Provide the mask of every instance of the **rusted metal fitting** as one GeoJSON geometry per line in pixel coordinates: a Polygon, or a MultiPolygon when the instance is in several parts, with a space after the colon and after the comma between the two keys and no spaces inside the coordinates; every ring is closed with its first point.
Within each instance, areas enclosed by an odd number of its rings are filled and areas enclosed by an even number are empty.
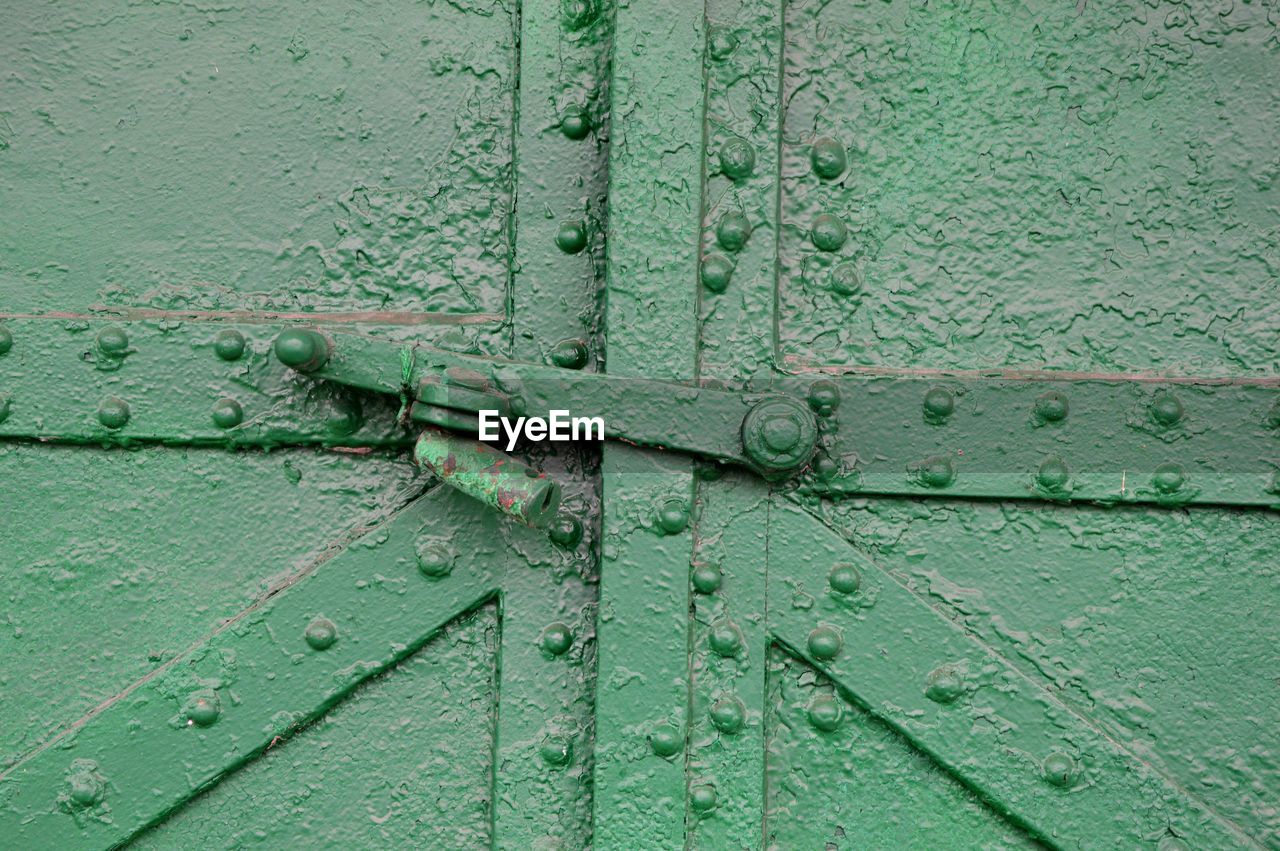
{"type": "Polygon", "coordinates": [[[426,427],[415,446],[414,459],[419,466],[430,470],[445,483],[526,525],[537,527],[545,526],[555,517],[561,500],[561,489],[557,483],[533,468],[484,443],[433,427],[426,427]]]}

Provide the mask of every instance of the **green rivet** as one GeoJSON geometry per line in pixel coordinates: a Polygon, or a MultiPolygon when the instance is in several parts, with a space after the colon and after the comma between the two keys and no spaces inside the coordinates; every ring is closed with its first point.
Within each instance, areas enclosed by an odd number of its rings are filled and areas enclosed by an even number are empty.
{"type": "Polygon", "coordinates": [[[744,139],[740,137],[732,137],[721,146],[718,156],[721,172],[727,177],[734,181],[739,181],[751,175],[754,168],[756,156],[754,148],[744,139]]]}
{"type": "Polygon", "coordinates": [[[208,727],[215,723],[220,715],[220,702],[215,692],[206,692],[193,696],[189,701],[185,713],[190,722],[201,727],[208,727]]]}
{"type": "Polygon", "coordinates": [[[1157,467],[1153,477],[1153,483],[1156,489],[1164,494],[1171,494],[1179,490],[1185,484],[1185,475],[1183,470],[1179,465],[1172,463],[1166,463],[1157,467]]]}
{"type": "Polygon", "coordinates": [[[739,628],[732,622],[725,620],[713,625],[708,639],[710,648],[719,656],[727,658],[735,656],[740,652],[743,644],[743,636],[739,628]]]}
{"type": "Polygon", "coordinates": [[[813,142],[810,153],[811,164],[814,172],[818,177],[824,180],[832,180],[840,176],[845,170],[847,166],[847,157],[845,147],[835,139],[828,137],[821,137],[813,142]]]}
{"type": "Polygon", "coordinates": [[[712,59],[716,61],[722,61],[734,52],[738,46],[738,39],[733,31],[723,26],[712,27],[708,37],[709,52],[712,59]]]}
{"type": "Polygon", "coordinates": [[[127,353],[129,344],[127,333],[121,328],[117,326],[107,326],[98,333],[96,343],[100,352],[107,357],[118,358],[122,357],[127,353]]]}
{"type": "Polygon", "coordinates": [[[849,595],[856,593],[859,589],[861,584],[860,574],[854,566],[847,564],[838,564],[832,568],[828,576],[829,587],[838,594],[849,595]]]}
{"type": "Polygon", "coordinates": [[[541,634],[540,643],[542,649],[547,653],[553,656],[560,656],[569,650],[573,642],[573,632],[566,624],[555,622],[545,627],[541,634]]]}
{"type": "Polygon", "coordinates": [[[598,7],[597,0],[561,0],[561,17],[564,28],[568,31],[575,32],[584,29],[596,20],[598,13],[598,7]]]}
{"type": "Polygon", "coordinates": [[[1066,787],[1072,784],[1076,768],[1075,761],[1067,754],[1060,752],[1055,752],[1048,755],[1043,761],[1042,768],[1044,779],[1052,785],[1059,787],[1066,787]]]}
{"type": "Polygon", "coordinates": [[[561,735],[548,735],[543,741],[540,747],[540,753],[544,761],[551,766],[565,766],[571,761],[573,749],[570,739],[561,735]]]}
{"type": "Polygon", "coordinates": [[[716,807],[718,800],[715,788],[707,783],[693,787],[690,794],[690,805],[693,810],[700,815],[708,813],[716,807]]]}
{"type": "Polygon", "coordinates": [[[320,369],[329,359],[329,344],[325,337],[317,331],[300,328],[290,328],[282,332],[274,341],[274,350],[277,357],[282,363],[300,372],[310,372],[320,369]]]}
{"type": "Polygon", "coordinates": [[[821,455],[812,461],[811,468],[819,481],[825,482],[829,482],[835,478],[840,472],[840,466],[836,460],[826,455],[821,455]]]}
{"type": "Polygon", "coordinates": [[[653,752],[660,757],[668,758],[677,754],[683,749],[683,739],[676,728],[668,724],[663,724],[656,727],[648,737],[649,744],[653,752]]]}
{"type": "Polygon", "coordinates": [[[120,429],[130,420],[130,407],[124,400],[113,396],[103,400],[97,408],[97,417],[100,424],[109,429],[120,429]]]}
{"type": "Polygon", "coordinates": [[[692,580],[693,586],[698,593],[705,594],[711,594],[718,590],[721,585],[722,577],[720,568],[714,565],[702,564],[695,567],[692,573],[692,580]]]}
{"type": "Polygon", "coordinates": [[[583,535],[583,528],[581,523],[573,516],[563,512],[558,514],[553,523],[549,525],[548,535],[553,544],[563,549],[574,549],[581,542],[583,535]]]}
{"type": "Polygon", "coordinates": [[[416,559],[420,572],[429,578],[438,579],[449,575],[452,571],[454,558],[448,547],[441,543],[433,541],[423,541],[416,544],[416,559]]]}
{"type": "Polygon", "coordinates": [[[723,293],[729,285],[734,269],[734,263],[727,257],[716,252],[705,256],[702,261],[700,269],[700,276],[702,284],[710,291],[714,293],[723,293]]]}
{"type": "Polygon", "coordinates": [[[925,394],[923,402],[923,411],[926,422],[937,424],[942,423],[954,413],[955,403],[953,394],[944,388],[934,387],[925,394]]]}
{"type": "Polygon", "coordinates": [[[1265,420],[1266,425],[1272,429],[1280,429],[1280,401],[1277,401],[1271,408],[1268,413],[1265,420]]]}
{"type": "Polygon", "coordinates": [[[734,697],[728,697],[717,701],[710,707],[709,714],[713,724],[720,732],[731,735],[740,732],[745,726],[745,707],[741,700],[734,697]]]}
{"type": "Polygon", "coordinates": [[[323,617],[316,617],[306,628],[304,636],[307,644],[317,651],[323,651],[333,646],[337,639],[337,627],[333,622],[323,617]]]}
{"type": "Polygon", "coordinates": [[[1184,409],[1180,401],[1171,393],[1163,391],[1156,394],[1151,404],[1150,415],[1153,421],[1162,426],[1169,427],[1178,423],[1184,417],[1184,409]]]}
{"type": "Polygon", "coordinates": [[[915,465],[914,471],[920,483],[933,488],[946,488],[955,481],[956,473],[954,463],[949,456],[933,456],[915,465]]]}
{"type": "Polygon", "coordinates": [[[689,511],[687,503],[680,499],[668,499],[661,506],[657,515],[657,526],[666,534],[673,535],[685,531],[689,521],[689,511]]]}
{"type": "Polygon", "coordinates": [[[90,761],[84,760],[77,760],[73,765],[72,773],[67,778],[69,788],[68,796],[72,804],[80,808],[86,808],[100,803],[105,796],[105,786],[90,766],[94,764],[90,761]]]}
{"type": "Polygon", "coordinates": [[[575,141],[584,139],[590,132],[592,128],[590,117],[586,109],[578,105],[573,105],[565,109],[561,115],[559,127],[564,136],[575,141]]]}
{"type": "Polygon", "coordinates": [[[815,382],[809,387],[808,396],[808,402],[811,409],[820,416],[826,417],[831,415],[840,404],[840,393],[837,385],[832,381],[823,379],[815,382]]]}
{"type": "Polygon", "coordinates": [[[828,252],[838,251],[844,245],[847,238],[847,228],[841,219],[831,214],[820,214],[814,221],[810,230],[810,237],[813,245],[821,251],[828,252]]]}
{"type": "Polygon", "coordinates": [[[246,339],[240,332],[233,329],[224,329],[215,336],[214,343],[214,351],[219,358],[225,361],[236,361],[243,356],[246,346],[246,339]]]}
{"type": "Polygon", "coordinates": [[[813,727],[823,732],[832,732],[837,729],[842,719],[843,711],[839,701],[828,695],[818,695],[812,699],[807,709],[808,720],[813,727]]]}
{"type": "Polygon", "coordinates": [[[13,339],[12,334],[7,327],[0,326],[0,355],[6,354],[11,350],[13,343],[13,339]]]}
{"type": "Polygon", "coordinates": [[[328,433],[335,437],[343,437],[351,435],[360,429],[364,423],[362,404],[358,398],[344,392],[331,399],[325,414],[325,426],[328,433]]]}
{"type": "Polygon", "coordinates": [[[811,654],[817,659],[824,661],[828,661],[835,658],[842,648],[842,637],[838,630],[829,626],[821,626],[810,632],[808,639],[808,647],[811,654]]]}
{"type": "Polygon", "coordinates": [[[224,398],[216,402],[212,410],[212,418],[215,425],[222,429],[229,429],[239,425],[243,420],[243,411],[238,402],[230,398],[224,398]]]}
{"type": "Polygon", "coordinates": [[[1064,462],[1056,456],[1050,456],[1043,461],[1039,467],[1036,476],[1036,481],[1039,487],[1046,491],[1055,492],[1064,490],[1069,480],[1069,471],[1064,462]]]}
{"type": "Polygon", "coordinates": [[[856,294],[862,289],[862,279],[854,263],[842,263],[833,268],[830,275],[830,288],[836,294],[843,297],[848,297],[856,294]]]}
{"type": "Polygon", "coordinates": [[[716,229],[717,240],[722,248],[731,252],[736,252],[742,249],[750,238],[753,229],[747,217],[740,213],[729,213],[721,218],[716,229]]]}
{"type": "Polygon", "coordinates": [[[948,704],[954,702],[964,691],[963,677],[959,671],[952,666],[947,665],[939,668],[929,674],[926,683],[925,693],[927,698],[939,704],[948,704]]]}
{"type": "Polygon", "coordinates": [[[561,341],[554,346],[551,352],[550,357],[553,364],[559,367],[567,369],[582,369],[588,362],[588,350],[585,341],[578,339],[567,339],[561,341]]]}
{"type": "Polygon", "coordinates": [[[555,241],[560,250],[568,254],[578,254],[586,248],[588,240],[586,224],[579,220],[561,222],[555,237],[555,241]]]}
{"type": "Polygon", "coordinates": [[[786,473],[798,468],[812,457],[817,441],[817,423],[807,405],[786,396],[758,402],[748,413],[743,422],[741,436],[744,450],[749,459],[766,475],[786,473]]]}
{"type": "Polygon", "coordinates": [[[1066,396],[1058,391],[1049,391],[1036,398],[1034,408],[1034,416],[1041,422],[1060,422],[1067,417],[1069,408],[1066,396]]]}
{"type": "Polygon", "coordinates": [[[763,423],[760,432],[760,439],[773,453],[785,453],[795,448],[802,438],[801,426],[794,418],[786,417],[775,417],[763,423]]]}

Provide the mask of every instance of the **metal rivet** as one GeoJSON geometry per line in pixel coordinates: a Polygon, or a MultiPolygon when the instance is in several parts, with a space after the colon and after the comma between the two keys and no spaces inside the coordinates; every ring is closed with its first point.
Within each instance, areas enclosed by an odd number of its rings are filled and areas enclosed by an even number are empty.
{"type": "Polygon", "coordinates": [[[1070,478],[1068,469],[1064,462],[1057,456],[1049,456],[1042,462],[1037,471],[1036,478],[1037,485],[1045,491],[1056,492],[1064,490],[1070,478]]]}
{"type": "Polygon", "coordinates": [[[427,540],[418,542],[415,549],[418,568],[422,574],[433,579],[438,579],[449,575],[453,567],[454,556],[447,546],[440,542],[427,540]]]}
{"type": "Polygon", "coordinates": [[[96,338],[96,345],[100,352],[107,357],[118,358],[122,357],[127,353],[129,345],[127,333],[118,326],[107,326],[100,331],[96,338]]]}
{"type": "Polygon", "coordinates": [[[862,288],[861,276],[853,263],[842,263],[833,268],[830,275],[830,288],[836,294],[843,297],[848,297],[857,294],[862,288]]]}
{"type": "Polygon", "coordinates": [[[785,472],[794,469],[812,456],[817,442],[817,424],[807,405],[788,397],[763,400],[754,406],[744,419],[741,433],[744,451],[750,460],[766,474],[785,472]]]}
{"type": "Polygon", "coordinates": [[[192,696],[187,705],[185,715],[192,724],[202,727],[212,726],[218,719],[221,711],[220,702],[216,692],[206,691],[192,696]]]}
{"type": "Polygon", "coordinates": [[[859,573],[853,565],[845,564],[838,564],[832,568],[828,576],[829,585],[834,592],[845,595],[850,595],[858,591],[861,583],[861,578],[859,573]]]}
{"type": "Polygon", "coordinates": [[[325,429],[331,435],[337,437],[346,437],[358,431],[363,425],[364,421],[362,404],[358,397],[343,392],[330,400],[325,413],[325,429]]]}
{"type": "Polygon", "coordinates": [[[13,338],[12,334],[7,327],[0,326],[0,355],[6,354],[11,350],[13,343],[13,338]]]}
{"type": "Polygon", "coordinates": [[[541,634],[540,643],[542,650],[553,656],[560,656],[569,650],[572,645],[574,636],[569,626],[563,623],[557,622],[546,626],[541,634]]]}
{"type": "Polygon", "coordinates": [[[274,341],[274,351],[278,359],[284,364],[300,372],[310,372],[320,369],[329,359],[329,344],[327,339],[317,331],[300,328],[290,328],[282,332],[274,341]]]}
{"type": "Polygon", "coordinates": [[[305,639],[308,645],[318,651],[323,651],[333,646],[337,639],[337,627],[333,622],[323,617],[316,617],[307,627],[305,631],[305,639]]]}
{"type": "Polygon", "coordinates": [[[744,139],[740,137],[733,137],[725,142],[721,147],[718,156],[720,167],[723,174],[732,180],[739,181],[749,176],[753,171],[756,157],[754,148],[744,139]]]}
{"type": "Polygon", "coordinates": [[[827,626],[822,626],[812,630],[808,637],[808,647],[811,654],[817,659],[825,661],[833,659],[838,655],[842,647],[842,637],[839,631],[833,627],[827,626]]]}
{"type": "Polygon", "coordinates": [[[956,470],[953,460],[948,456],[933,456],[911,466],[915,477],[921,484],[933,488],[944,488],[950,486],[956,480],[956,470]]]}
{"type": "Polygon", "coordinates": [[[653,752],[660,757],[667,758],[675,755],[683,749],[684,742],[680,733],[674,726],[667,724],[661,724],[654,729],[647,738],[653,752]]]}
{"type": "Polygon", "coordinates": [[[961,672],[953,666],[945,665],[933,671],[927,677],[925,692],[927,698],[937,703],[948,704],[953,702],[964,692],[964,682],[961,672]]]}
{"type": "Polygon", "coordinates": [[[1181,421],[1184,415],[1184,409],[1181,402],[1171,393],[1163,391],[1156,394],[1150,406],[1150,415],[1153,421],[1162,426],[1169,427],[1174,425],[1181,421]]]}
{"type": "Polygon", "coordinates": [[[730,252],[736,252],[742,249],[750,238],[752,231],[752,227],[746,216],[740,213],[728,213],[721,218],[716,229],[717,240],[721,247],[730,252]]]}
{"type": "Polygon", "coordinates": [[[564,136],[575,141],[584,139],[590,132],[592,128],[590,117],[586,109],[578,105],[571,105],[561,114],[559,126],[564,136]]]}
{"type": "Polygon", "coordinates": [[[923,402],[923,411],[925,420],[930,423],[937,424],[942,423],[954,413],[955,403],[953,393],[941,387],[933,387],[925,394],[923,402]]]}
{"type": "Polygon", "coordinates": [[[216,402],[212,410],[212,418],[214,423],[218,428],[227,429],[240,425],[243,420],[243,411],[238,402],[230,398],[224,398],[216,402]]]}
{"type": "Polygon", "coordinates": [[[581,369],[588,363],[588,350],[585,341],[578,339],[567,339],[561,341],[554,346],[551,352],[550,357],[553,364],[559,367],[567,369],[581,369]]]}
{"type": "Polygon", "coordinates": [[[738,39],[732,30],[722,26],[712,27],[708,38],[709,52],[712,59],[716,61],[722,61],[734,52],[738,45],[738,39]]]}
{"type": "Polygon", "coordinates": [[[1042,766],[1043,778],[1052,785],[1060,787],[1067,787],[1073,782],[1076,766],[1075,761],[1067,754],[1060,752],[1055,752],[1048,755],[1044,760],[1042,766]]]}
{"type": "Polygon", "coordinates": [[[733,622],[726,620],[722,620],[713,625],[710,632],[708,642],[711,649],[719,656],[728,658],[735,656],[741,651],[743,643],[743,636],[741,631],[733,622]]]}
{"type": "Polygon", "coordinates": [[[112,396],[103,400],[98,407],[97,412],[98,421],[105,427],[112,430],[121,428],[129,421],[131,412],[127,403],[120,398],[112,396]]]}
{"type": "Polygon", "coordinates": [[[700,278],[703,285],[710,291],[714,293],[723,293],[729,285],[734,269],[734,263],[727,257],[716,252],[705,256],[702,261],[700,269],[700,278]]]}
{"type": "Polygon", "coordinates": [[[810,230],[810,237],[813,245],[821,251],[828,252],[838,251],[844,245],[847,238],[847,228],[841,219],[834,215],[828,214],[822,214],[815,218],[810,230]]]}
{"type": "Polygon", "coordinates": [[[1185,474],[1181,466],[1173,463],[1166,463],[1157,467],[1154,473],[1153,482],[1156,489],[1164,494],[1171,494],[1179,490],[1185,483],[1185,474]]]}
{"type": "Polygon", "coordinates": [[[1068,416],[1069,408],[1066,396],[1059,391],[1049,391],[1036,398],[1034,406],[1034,415],[1041,423],[1060,422],[1068,416]]]}
{"type": "Polygon", "coordinates": [[[106,791],[105,779],[99,774],[97,764],[91,760],[78,759],[73,761],[67,776],[68,789],[67,799],[76,808],[88,808],[103,801],[106,791]]]}
{"type": "Polygon", "coordinates": [[[586,226],[584,222],[579,220],[561,222],[555,237],[555,241],[560,250],[568,254],[578,254],[587,246],[588,239],[586,226]]]}
{"type": "Polygon", "coordinates": [[[214,343],[214,349],[217,357],[225,361],[236,361],[243,356],[246,346],[246,339],[240,332],[233,329],[224,329],[215,336],[214,343]]]}
{"type": "Polygon", "coordinates": [[[746,713],[744,704],[737,697],[726,697],[715,702],[708,711],[713,724],[720,732],[731,735],[739,732],[745,727],[746,713]]]}
{"type": "Polygon", "coordinates": [[[808,402],[812,410],[820,416],[827,417],[834,413],[840,402],[840,392],[835,382],[828,380],[819,380],[810,385],[808,393],[808,402]]]}
{"type": "Polygon", "coordinates": [[[679,534],[687,528],[689,520],[689,511],[687,503],[681,499],[668,499],[662,503],[657,514],[657,525],[662,532],[669,535],[679,534]]]}
{"type": "Polygon", "coordinates": [[[813,698],[809,704],[807,710],[808,720],[813,727],[823,732],[833,732],[840,724],[844,712],[839,701],[828,695],[818,695],[813,698]]]}
{"type": "Polygon", "coordinates": [[[841,143],[831,137],[820,137],[813,142],[810,152],[811,165],[816,176],[824,180],[833,180],[841,175],[847,167],[847,156],[845,148],[841,143]]]}
{"type": "Polygon", "coordinates": [[[558,514],[553,523],[549,525],[548,535],[553,544],[563,549],[574,549],[581,542],[583,535],[583,528],[581,523],[573,516],[563,512],[558,514]]]}
{"type": "Polygon", "coordinates": [[[540,754],[546,763],[553,766],[563,766],[568,764],[572,758],[573,748],[571,740],[567,736],[553,734],[545,737],[540,747],[540,754]]]}
{"type": "Polygon", "coordinates": [[[709,784],[701,784],[693,788],[690,793],[690,805],[693,810],[700,815],[708,813],[717,807],[718,800],[715,788],[709,784]]]}
{"type": "Polygon", "coordinates": [[[720,568],[714,565],[702,564],[696,566],[692,573],[692,581],[694,589],[700,594],[712,594],[721,587],[722,577],[720,568]]]}

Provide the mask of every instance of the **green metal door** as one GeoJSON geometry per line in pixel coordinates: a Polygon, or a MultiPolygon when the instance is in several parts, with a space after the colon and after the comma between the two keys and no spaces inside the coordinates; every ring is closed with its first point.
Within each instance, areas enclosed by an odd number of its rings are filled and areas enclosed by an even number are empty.
{"type": "Polygon", "coordinates": [[[1276,10],[1270,4],[783,2],[534,2],[274,6],[269,9],[20,5],[0,43],[14,71],[0,83],[3,465],[12,533],[5,538],[0,846],[799,848],[1280,848],[1276,674],[1280,400],[1277,268],[1276,10]],[[611,439],[602,445],[524,444],[518,458],[566,494],[548,529],[528,528],[464,495],[477,492],[511,515],[524,510],[489,486],[519,487],[435,425],[463,426],[479,403],[603,415],[611,439]],[[454,452],[430,474],[414,470],[407,450],[421,433],[454,452]]]}

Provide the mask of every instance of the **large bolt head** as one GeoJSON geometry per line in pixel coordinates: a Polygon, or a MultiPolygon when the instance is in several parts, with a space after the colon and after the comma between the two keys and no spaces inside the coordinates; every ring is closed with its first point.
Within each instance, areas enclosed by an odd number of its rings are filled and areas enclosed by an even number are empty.
{"type": "Polygon", "coordinates": [[[744,450],[749,459],[767,476],[784,474],[797,469],[810,459],[817,444],[817,426],[814,416],[805,404],[788,397],[780,397],[762,401],[749,411],[743,422],[742,437],[744,450]]]}
{"type": "Polygon", "coordinates": [[[329,343],[321,333],[310,329],[292,328],[284,331],[275,339],[274,350],[279,360],[286,365],[300,372],[312,372],[319,369],[327,362],[329,355],[329,343]]]}

